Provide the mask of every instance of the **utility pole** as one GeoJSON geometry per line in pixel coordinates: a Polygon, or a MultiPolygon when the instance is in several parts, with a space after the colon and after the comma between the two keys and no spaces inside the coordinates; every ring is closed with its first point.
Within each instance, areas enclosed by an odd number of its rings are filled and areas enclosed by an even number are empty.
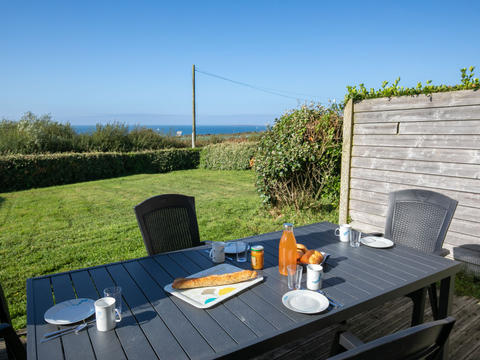
{"type": "Polygon", "coordinates": [[[193,92],[192,103],[192,148],[195,148],[196,136],[196,114],[195,93],[195,65],[192,65],[192,88],[193,92]]]}

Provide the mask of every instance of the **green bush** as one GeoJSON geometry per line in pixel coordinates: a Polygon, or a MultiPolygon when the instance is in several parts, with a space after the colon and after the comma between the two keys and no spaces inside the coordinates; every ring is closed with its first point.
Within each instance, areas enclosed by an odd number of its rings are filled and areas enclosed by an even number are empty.
{"type": "Polygon", "coordinates": [[[319,205],[322,199],[335,206],[339,204],[340,172],[342,145],[342,123],[341,106],[334,104],[327,108],[317,105],[305,106],[287,113],[277,120],[272,128],[263,135],[259,143],[254,163],[254,167],[256,174],[256,186],[264,202],[274,205],[287,205],[299,208],[319,205]]]}
{"type": "Polygon", "coordinates": [[[176,138],[172,136],[164,135],[160,134],[152,129],[137,126],[128,133],[129,141],[131,145],[131,151],[140,151],[146,149],[155,150],[167,148],[182,148],[187,146],[183,142],[176,138]]]}
{"type": "Polygon", "coordinates": [[[27,155],[14,155],[0,156],[0,193],[10,191],[72,183],[91,180],[109,178],[138,173],[158,173],[176,170],[196,168],[199,163],[199,151],[195,149],[169,149],[165,150],[123,153],[114,152],[104,153],[74,153],[27,155]]]}
{"type": "Polygon", "coordinates": [[[18,122],[3,120],[0,123],[0,154],[17,153],[37,153],[56,152],[71,151],[73,140],[76,134],[70,124],[61,124],[51,120],[50,114],[39,117],[30,112],[26,112],[18,122]]]}
{"type": "Polygon", "coordinates": [[[200,163],[200,167],[202,168],[214,170],[244,170],[252,168],[250,162],[253,157],[257,147],[257,143],[247,142],[227,142],[225,143],[211,145],[204,147],[201,152],[200,163]]]}
{"type": "Polygon", "coordinates": [[[3,119],[0,123],[0,154],[31,154],[73,152],[125,152],[187,147],[185,143],[174,137],[160,134],[151,129],[143,127],[136,127],[130,131],[127,125],[116,122],[104,125],[97,124],[94,133],[77,134],[69,123],[63,124],[53,121],[49,115],[38,116],[28,111],[18,122],[3,119]]]}

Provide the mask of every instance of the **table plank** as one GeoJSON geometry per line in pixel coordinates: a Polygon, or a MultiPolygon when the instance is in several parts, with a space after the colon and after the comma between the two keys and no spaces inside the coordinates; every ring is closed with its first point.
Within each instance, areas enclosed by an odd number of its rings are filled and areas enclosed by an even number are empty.
{"type": "Polygon", "coordinates": [[[35,300],[33,288],[33,281],[35,280],[31,279],[27,279],[26,288],[27,300],[28,298],[27,305],[27,327],[28,339],[26,349],[27,353],[27,357],[31,359],[36,359],[37,352],[36,349],[36,343],[37,345],[35,326],[36,328],[35,313],[35,300]]]}
{"type": "MultiPolygon", "coordinates": [[[[66,359],[83,359],[81,360],[95,359],[95,357],[91,343],[87,331],[82,331],[77,334],[73,333],[64,335],[60,339],[63,345],[64,354],[66,359]]],[[[56,303],[59,303],[67,300],[74,299],[77,297],[73,288],[70,276],[67,274],[62,275],[52,276],[51,281],[56,303]]]]}
{"type": "MultiPolygon", "coordinates": [[[[88,332],[95,354],[97,360],[107,360],[126,359],[126,356],[115,331],[102,332],[98,331],[96,325],[92,324],[84,331],[88,332]]],[[[85,298],[97,299],[103,296],[103,292],[101,293],[96,289],[88,272],[89,271],[81,271],[79,272],[72,272],[71,275],[72,282],[78,297],[85,298]]]]}
{"type": "Polygon", "coordinates": [[[33,295],[35,300],[34,304],[35,324],[36,324],[35,331],[36,351],[38,359],[64,359],[64,356],[60,339],[55,339],[41,344],[40,341],[46,333],[54,331],[58,329],[56,325],[49,324],[44,321],[44,314],[54,303],[51,290],[50,278],[44,278],[42,279],[33,279],[33,295]]]}
{"type": "MultiPolygon", "coordinates": [[[[118,337],[128,359],[139,359],[137,360],[153,359],[158,358],[146,338],[144,334],[130,310],[129,305],[124,295],[124,302],[122,310],[122,320],[114,330],[118,337]]],[[[117,285],[110,276],[105,267],[98,267],[89,270],[89,273],[96,287],[101,294],[105,288],[117,285]]],[[[120,286],[123,284],[117,284],[120,286]]]]}

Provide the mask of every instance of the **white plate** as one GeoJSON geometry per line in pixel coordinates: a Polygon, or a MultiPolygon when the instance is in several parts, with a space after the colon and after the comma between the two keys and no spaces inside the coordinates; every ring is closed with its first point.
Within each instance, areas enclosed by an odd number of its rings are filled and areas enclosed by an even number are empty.
{"type": "MultiPolygon", "coordinates": [[[[172,288],[171,284],[165,285],[164,290],[198,308],[209,308],[225,300],[251,286],[263,280],[263,276],[261,276],[251,280],[238,283],[218,286],[210,286],[199,288],[188,289],[180,290],[172,288]]],[[[245,270],[229,264],[224,263],[189,276],[188,278],[195,277],[199,277],[217,274],[223,274],[245,270]]]]}
{"type": "Polygon", "coordinates": [[[45,312],[44,317],[45,321],[52,324],[59,325],[65,325],[75,323],[83,320],[89,317],[95,313],[94,300],[86,298],[80,298],[76,299],[73,299],[62,302],[52,307],[45,312]]]}
{"type": "Polygon", "coordinates": [[[282,300],[283,304],[288,308],[293,311],[303,313],[312,314],[321,312],[328,308],[329,302],[327,298],[323,295],[317,292],[308,290],[293,290],[283,295],[282,300]]]}
{"type": "Polygon", "coordinates": [[[388,248],[393,246],[394,244],[392,241],[383,237],[369,236],[366,237],[362,238],[361,237],[360,242],[364,245],[375,248],[388,248]]]}
{"type": "MultiPolygon", "coordinates": [[[[228,254],[235,254],[237,253],[235,241],[230,241],[232,242],[227,242],[225,248],[225,253],[228,254]]],[[[245,245],[248,249],[248,244],[244,242],[245,245]]]]}

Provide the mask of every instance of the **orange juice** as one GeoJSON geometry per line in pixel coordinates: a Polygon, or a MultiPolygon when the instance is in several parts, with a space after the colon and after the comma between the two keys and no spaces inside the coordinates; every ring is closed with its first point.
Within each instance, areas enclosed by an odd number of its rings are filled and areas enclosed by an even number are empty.
{"type": "Polygon", "coordinates": [[[288,265],[297,265],[297,255],[296,240],[293,233],[293,224],[285,223],[284,226],[284,230],[282,236],[280,240],[279,249],[279,271],[281,275],[288,276],[287,269],[288,265]]]}

